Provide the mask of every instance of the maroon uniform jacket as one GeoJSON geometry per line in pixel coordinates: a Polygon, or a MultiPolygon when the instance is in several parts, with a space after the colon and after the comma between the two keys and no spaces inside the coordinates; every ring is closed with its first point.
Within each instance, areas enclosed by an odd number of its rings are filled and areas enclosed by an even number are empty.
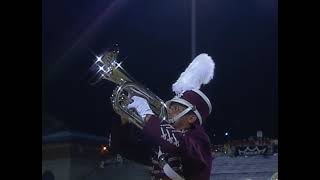
{"type": "MultiPolygon", "coordinates": [[[[162,153],[168,154],[167,155],[168,164],[179,174],[187,180],[209,180],[211,171],[212,161],[209,138],[202,127],[198,124],[194,125],[188,130],[177,130],[165,121],[161,121],[157,116],[151,116],[148,122],[144,125],[143,133],[148,140],[156,147],[158,146],[162,153]]],[[[163,177],[161,176],[165,176],[158,165],[157,157],[159,154],[155,153],[152,159],[154,172],[152,173],[156,180],[163,177]]]]}

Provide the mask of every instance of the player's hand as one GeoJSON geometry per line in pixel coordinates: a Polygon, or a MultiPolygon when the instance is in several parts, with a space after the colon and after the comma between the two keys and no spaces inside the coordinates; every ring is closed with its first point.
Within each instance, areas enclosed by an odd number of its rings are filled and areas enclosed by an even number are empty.
{"type": "Polygon", "coordinates": [[[134,101],[128,105],[128,108],[131,109],[135,109],[140,116],[144,119],[148,114],[150,115],[154,115],[154,114],[151,109],[146,99],[142,98],[143,97],[134,96],[130,98],[134,101]]]}

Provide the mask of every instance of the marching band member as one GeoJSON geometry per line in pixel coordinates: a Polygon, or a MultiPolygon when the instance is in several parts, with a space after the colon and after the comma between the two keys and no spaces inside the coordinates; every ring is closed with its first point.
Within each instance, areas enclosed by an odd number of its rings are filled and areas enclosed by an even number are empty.
{"type": "Polygon", "coordinates": [[[210,147],[210,141],[208,136],[203,129],[202,125],[211,112],[212,108],[210,101],[206,95],[199,90],[201,86],[210,82],[213,77],[215,65],[211,57],[206,54],[200,54],[192,61],[184,72],[180,76],[177,81],[173,84],[172,89],[176,96],[166,102],[168,109],[168,120],[162,120],[153,113],[147,102],[144,98],[136,96],[132,97],[133,102],[127,107],[134,110],[144,119],[145,125],[142,131],[145,137],[152,144],[154,152],[152,159],[153,168],[152,173],[152,178],[164,180],[166,179],[181,180],[209,180],[212,166],[212,159],[210,147]]]}

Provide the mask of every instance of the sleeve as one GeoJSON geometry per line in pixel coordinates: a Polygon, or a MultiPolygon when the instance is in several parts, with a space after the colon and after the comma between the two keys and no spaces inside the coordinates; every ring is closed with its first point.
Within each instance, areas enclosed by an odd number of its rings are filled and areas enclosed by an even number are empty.
{"type": "Polygon", "coordinates": [[[202,150],[204,142],[205,141],[201,135],[201,133],[194,132],[188,133],[182,132],[184,131],[177,130],[169,124],[165,123],[160,123],[161,120],[155,116],[151,116],[149,120],[144,127],[143,132],[155,145],[160,145],[166,152],[171,153],[177,153],[181,154],[182,158],[191,163],[197,164],[198,167],[201,167],[206,164],[206,162],[202,150]]]}
{"type": "Polygon", "coordinates": [[[136,130],[134,125],[133,127],[131,124],[121,125],[117,123],[115,123],[112,128],[111,131],[111,139],[112,137],[111,150],[112,154],[120,154],[126,158],[134,161],[142,163],[146,165],[150,165],[149,155],[150,155],[149,149],[150,149],[147,144],[142,141],[137,132],[137,128],[136,130]]]}

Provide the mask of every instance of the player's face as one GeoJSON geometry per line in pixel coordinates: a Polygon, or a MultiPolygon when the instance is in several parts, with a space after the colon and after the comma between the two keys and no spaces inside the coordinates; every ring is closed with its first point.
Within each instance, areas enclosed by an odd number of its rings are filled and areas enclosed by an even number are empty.
{"type": "Polygon", "coordinates": [[[172,103],[174,104],[170,105],[168,112],[168,116],[170,120],[171,119],[173,118],[180,113],[185,109],[187,108],[176,103],[172,103]]]}
{"type": "MultiPolygon", "coordinates": [[[[190,127],[190,123],[194,121],[193,118],[192,119],[190,115],[185,115],[183,116],[173,124],[174,127],[178,129],[183,129],[188,128],[190,127]]],[[[170,120],[179,114],[186,109],[186,107],[182,105],[175,103],[174,103],[169,107],[168,116],[170,120]]]]}

